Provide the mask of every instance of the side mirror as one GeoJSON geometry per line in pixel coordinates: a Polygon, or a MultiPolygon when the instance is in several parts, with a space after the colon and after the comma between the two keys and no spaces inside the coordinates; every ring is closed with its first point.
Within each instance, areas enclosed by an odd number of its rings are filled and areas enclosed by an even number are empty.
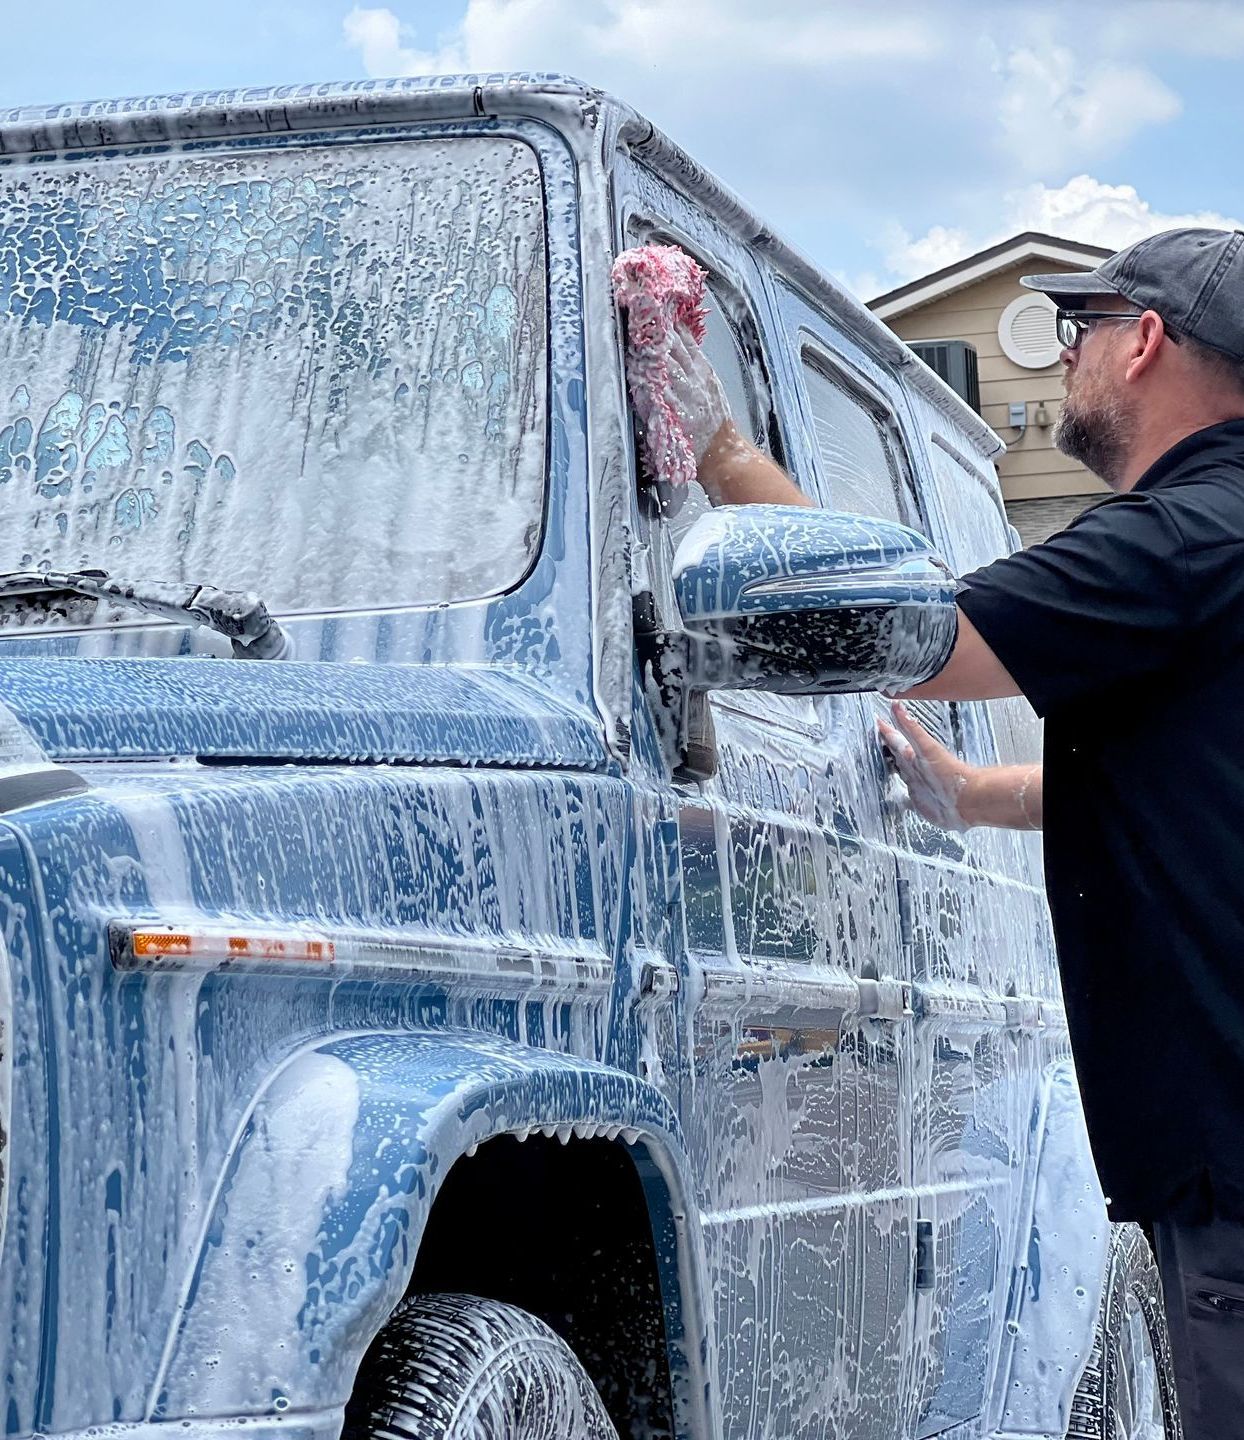
{"type": "Polygon", "coordinates": [[[957,635],[956,583],[948,568],[919,533],[889,521],[796,506],[750,505],[719,508],[701,517],[686,534],[673,559],[673,579],[687,639],[687,683],[694,689],[751,688],[802,694],[905,689],[934,675],[948,659],[957,635]]]}

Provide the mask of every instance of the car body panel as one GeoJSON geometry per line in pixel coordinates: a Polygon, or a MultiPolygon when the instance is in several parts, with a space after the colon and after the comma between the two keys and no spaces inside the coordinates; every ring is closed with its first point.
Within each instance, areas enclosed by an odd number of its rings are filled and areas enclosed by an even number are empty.
{"type": "Polygon", "coordinates": [[[205,658],[194,662],[150,658],[10,660],[0,652],[0,683],[9,709],[50,757],[69,762],[113,757],[138,760],[187,755],[245,759],[258,758],[345,762],[364,756],[378,762],[415,762],[602,769],[608,761],[600,721],[590,708],[569,701],[519,670],[485,665],[399,666],[290,661],[270,671],[257,665],[205,658]]]}
{"type": "Polygon", "coordinates": [[[520,1044],[463,1033],[377,1033],[351,1036],[295,1055],[270,1078],[250,1109],[203,1231],[204,1242],[189,1279],[178,1325],[156,1382],[153,1415],[213,1414],[225,1409],[262,1413],[271,1406],[298,1412],[340,1405],[348,1395],[359,1353],[404,1294],[425,1220],[443,1175],[441,1156],[458,1155],[494,1136],[566,1129],[579,1138],[624,1130],[629,1141],[662,1152],[667,1173],[675,1173],[689,1196],[689,1177],[678,1171],[684,1148],[675,1114],[658,1091],[614,1068],[520,1044]],[[276,1356],[256,1350],[255,1334],[298,1337],[276,1356]],[[253,1327],[231,1323],[241,1308],[256,1319],[253,1327]]]}

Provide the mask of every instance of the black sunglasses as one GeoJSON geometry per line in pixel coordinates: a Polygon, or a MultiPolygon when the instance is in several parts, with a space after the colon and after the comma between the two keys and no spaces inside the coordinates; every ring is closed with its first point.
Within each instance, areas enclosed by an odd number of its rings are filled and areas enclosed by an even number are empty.
{"type": "MultiPolygon", "coordinates": [[[[1066,349],[1074,350],[1078,348],[1092,324],[1109,321],[1137,321],[1144,312],[1070,310],[1059,308],[1056,312],[1056,330],[1059,343],[1066,349]]],[[[1179,343],[1179,337],[1167,328],[1164,335],[1174,343],[1179,343]]]]}

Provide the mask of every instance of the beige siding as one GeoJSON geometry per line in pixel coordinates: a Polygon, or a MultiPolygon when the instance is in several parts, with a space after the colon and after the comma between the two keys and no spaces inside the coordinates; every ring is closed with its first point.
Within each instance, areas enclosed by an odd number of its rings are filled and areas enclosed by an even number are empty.
{"type": "Polygon", "coordinates": [[[1022,543],[1026,546],[1043,542],[1062,529],[1086,507],[1101,498],[1098,494],[1054,497],[1008,502],[1007,509],[1009,519],[1019,532],[1022,543]]]}
{"type": "MultiPolygon", "coordinates": [[[[1042,370],[1027,370],[1005,357],[998,339],[998,322],[1005,307],[1024,292],[1018,277],[1035,269],[1033,262],[1024,262],[888,322],[904,340],[961,339],[973,344],[977,352],[983,417],[1007,443],[1008,453],[1000,459],[998,467],[1007,501],[1028,501],[1046,496],[1104,494],[1105,487],[1093,475],[1052,448],[1051,427],[1057,416],[1063,391],[1061,367],[1057,363],[1042,370]],[[1028,427],[1022,434],[1010,427],[1009,404],[1023,401],[1027,407],[1028,427]],[[1036,424],[1036,409],[1042,401],[1050,423],[1044,428],[1036,424]]],[[[1052,271],[1069,268],[1045,262],[1039,268],[1052,271]]]]}

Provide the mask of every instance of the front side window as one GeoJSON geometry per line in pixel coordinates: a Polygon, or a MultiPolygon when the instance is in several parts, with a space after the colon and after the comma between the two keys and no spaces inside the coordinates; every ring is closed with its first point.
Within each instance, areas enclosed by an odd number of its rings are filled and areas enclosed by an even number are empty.
{"type": "MultiPolygon", "coordinates": [[[[706,287],[704,304],[706,319],[702,350],[720,380],[729,405],[730,417],[741,433],[767,453],[771,453],[769,430],[770,407],[766,382],[756,360],[750,355],[739,326],[729,317],[721,299],[711,287],[706,287]]],[[[660,497],[674,547],[697,519],[711,508],[711,501],[697,480],[679,491],[662,485],[660,497]]]]}
{"type": "Polygon", "coordinates": [[[0,570],[101,568],[126,578],[198,581],[257,592],[281,614],[455,601],[497,593],[521,580],[538,547],[544,496],[547,322],[545,228],[540,171],[532,150],[517,141],[487,137],[141,157],[12,167],[0,174],[0,570]]]}
{"type": "Polygon", "coordinates": [[[740,326],[729,318],[720,298],[710,288],[705,291],[706,322],[702,349],[718,376],[728,399],[732,419],[739,430],[763,451],[771,454],[767,385],[744,344],[740,326]]]}

